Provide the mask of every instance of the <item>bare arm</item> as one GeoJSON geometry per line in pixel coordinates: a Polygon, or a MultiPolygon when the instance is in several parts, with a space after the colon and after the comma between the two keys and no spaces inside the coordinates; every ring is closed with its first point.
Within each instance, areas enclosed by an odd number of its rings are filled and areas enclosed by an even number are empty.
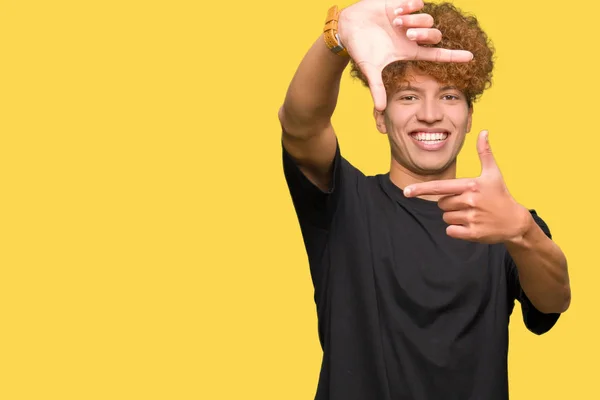
{"type": "Polygon", "coordinates": [[[548,237],[533,219],[528,211],[528,227],[523,236],[507,242],[506,246],[518,269],[521,287],[535,307],[543,313],[561,313],[567,310],[570,304],[571,294],[566,258],[557,244],[548,237]]]}
{"type": "Polygon", "coordinates": [[[517,267],[521,287],[536,309],[544,313],[562,313],[570,306],[571,292],[566,257],[556,243],[548,237],[536,222],[529,210],[514,199],[508,190],[490,147],[488,136],[488,132],[484,130],[479,134],[477,145],[482,171],[478,178],[452,179],[413,184],[405,188],[405,195],[412,197],[428,195],[444,196],[437,203],[445,213],[443,218],[449,225],[447,229],[448,235],[455,238],[491,244],[504,243],[517,267]]]}
{"type": "MultiPolygon", "coordinates": [[[[441,31],[432,28],[434,19],[428,14],[409,15],[425,6],[421,0],[361,0],[340,12],[338,28],[341,41],[352,58],[367,77],[376,109],[383,112],[387,101],[381,73],[385,66],[395,61],[420,59],[441,62],[468,62],[474,57],[469,51],[424,47],[420,45],[438,43],[441,39],[441,31]],[[416,35],[415,39],[408,39],[407,32],[413,28],[419,28],[413,30],[416,35]],[[402,21],[401,27],[392,25],[392,19],[402,21]]],[[[349,57],[336,55],[330,51],[321,35],[306,54],[290,84],[284,103],[278,112],[283,131],[283,145],[297,163],[304,174],[315,184],[323,190],[328,189],[331,182],[331,166],[335,155],[337,140],[330,121],[336,106],[342,74],[349,62],[349,57]]]]}
{"type": "Polygon", "coordinates": [[[334,54],[327,47],[321,35],[310,49],[300,64],[290,85],[283,105],[279,111],[279,118],[283,131],[282,135],[283,145],[291,156],[295,159],[303,173],[316,185],[323,190],[328,190],[331,179],[331,166],[335,155],[337,140],[331,123],[331,119],[337,103],[341,78],[344,70],[349,62],[349,58],[334,54]]]}

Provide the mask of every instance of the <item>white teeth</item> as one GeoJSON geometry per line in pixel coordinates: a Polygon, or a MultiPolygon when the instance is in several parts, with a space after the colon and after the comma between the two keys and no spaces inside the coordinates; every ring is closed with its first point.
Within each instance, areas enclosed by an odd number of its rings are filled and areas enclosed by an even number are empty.
{"type": "Polygon", "coordinates": [[[432,133],[418,132],[411,135],[417,140],[422,141],[441,141],[446,139],[448,135],[447,133],[443,132],[436,133],[432,133]]]}

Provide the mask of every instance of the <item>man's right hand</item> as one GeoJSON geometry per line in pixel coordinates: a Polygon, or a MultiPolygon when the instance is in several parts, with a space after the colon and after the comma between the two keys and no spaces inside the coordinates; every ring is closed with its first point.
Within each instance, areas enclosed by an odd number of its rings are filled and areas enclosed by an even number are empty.
{"type": "Polygon", "coordinates": [[[472,60],[473,56],[469,51],[426,47],[420,46],[424,44],[436,44],[441,41],[442,33],[438,30],[432,28],[434,22],[432,17],[427,14],[410,14],[423,8],[424,4],[422,0],[362,0],[341,11],[339,19],[338,31],[341,41],[356,64],[367,78],[375,107],[380,112],[386,109],[387,103],[387,98],[382,78],[382,72],[385,67],[395,61],[410,60],[417,60],[443,62],[467,62],[472,60]]]}

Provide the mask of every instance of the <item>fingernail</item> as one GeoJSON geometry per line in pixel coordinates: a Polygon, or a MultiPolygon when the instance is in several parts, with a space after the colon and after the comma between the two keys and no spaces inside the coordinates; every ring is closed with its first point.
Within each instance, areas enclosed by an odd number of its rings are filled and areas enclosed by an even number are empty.
{"type": "Polygon", "coordinates": [[[403,9],[402,8],[398,8],[394,10],[394,14],[397,15],[401,14],[403,11],[403,9]]]}
{"type": "Polygon", "coordinates": [[[411,194],[412,190],[410,187],[408,187],[404,189],[404,195],[408,197],[411,194]]]}
{"type": "Polygon", "coordinates": [[[402,26],[403,24],[403,22],[401,18],[396,18],[393,22],[394,25],[397,26],[402,26]]]}
{"type": "Polygon", "coordinates": [[[417,33],[413,30],[408,30],[407,33],[407,37],[412,40],[416,39],[417,37],[417,33]]]}

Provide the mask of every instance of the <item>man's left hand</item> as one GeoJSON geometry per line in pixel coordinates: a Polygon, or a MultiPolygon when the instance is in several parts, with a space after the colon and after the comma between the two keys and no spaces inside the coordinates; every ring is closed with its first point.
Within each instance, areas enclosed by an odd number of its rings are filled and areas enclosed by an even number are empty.
{"type": "Polygon", "coordinates": [[[405,188],[404,193],[406,197],[414,197],[426,195],[443,195],[438,201],[439,207],[444,211],[443,219],[449,225],[446,230],[448,235],[454,238],[491,244],[517,241],[524,235],[533,220],[528,210],[513,199],[506,186],[500,170],[494,158],[489,144],[487,131],[482,131],[479,135],[477,142],[477,148],[482,168],[480,176],[476,178],[456,179],[432,181],[410,185],[405,188]]]}

